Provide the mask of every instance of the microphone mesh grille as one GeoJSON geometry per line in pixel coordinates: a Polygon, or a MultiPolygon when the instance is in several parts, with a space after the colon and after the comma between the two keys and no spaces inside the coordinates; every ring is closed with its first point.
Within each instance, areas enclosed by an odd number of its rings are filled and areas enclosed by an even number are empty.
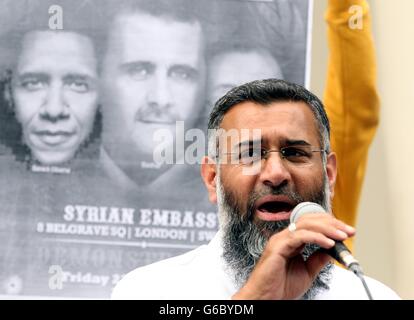
{"type": "Polygon", "coordinates": [[[312,202],[301,202],[294,208],[291,214],[290,219],[290,223],[295,222],[303,215],[308,213],[325,212],[327,211],[320,205],[316,203],[312,202]]]}

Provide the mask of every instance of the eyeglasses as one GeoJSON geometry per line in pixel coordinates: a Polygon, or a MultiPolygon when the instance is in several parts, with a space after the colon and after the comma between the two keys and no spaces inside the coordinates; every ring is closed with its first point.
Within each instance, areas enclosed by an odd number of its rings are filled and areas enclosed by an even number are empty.
{"type": "Polygon", "coordinates": [[[303,166],[310,165],[314,163],[314,153],[324,153],[322,152],[328,153],[327,150],[320,149],[316,149],[312,146],[308,145],[302,145],[298,146],[288,146],[280,148],[279,150],[275,149],[268,150],[261,148],[254,148],[250,147],[245,149],[241,148],[239,152],[221,153],[228,155],[232,155],[230,164],[240,164],[246,166],[252,165],[262,161],[268,158],[271,152],[275,152],[279,153],[281,158],[285,160],[290,164],[297,166],[303,166]]]}

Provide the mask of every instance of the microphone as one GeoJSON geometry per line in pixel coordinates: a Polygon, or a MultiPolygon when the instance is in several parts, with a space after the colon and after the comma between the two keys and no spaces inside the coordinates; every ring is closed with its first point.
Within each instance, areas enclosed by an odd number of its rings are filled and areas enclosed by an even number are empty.
{"type": "MultiPolygon", "coordinates": [[[[358,261],[353,257],[351,252],[345,245],[342,241],[335,240],[335,245],[329,249],[325,249],[321,248],[321,250],[327,253],[332,257],[343,265],[348,269],[356,274],[363,274],[362,269],[358,261]]],[[[309,202],[302,202],[297,205],[293,210],[290,217],[290,223],[295,223],[302,216],[306,214],[322,212],[327,213],[325,209],[317,203],[309,202]]]]}

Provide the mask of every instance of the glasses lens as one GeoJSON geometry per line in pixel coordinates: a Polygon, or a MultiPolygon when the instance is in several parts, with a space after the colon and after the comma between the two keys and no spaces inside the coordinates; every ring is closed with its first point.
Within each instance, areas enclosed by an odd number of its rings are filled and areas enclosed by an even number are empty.
{"type": "Polygon", "coordinates": [[[313,154],[312,150],[310,146],[289,146],[280,149],[280,152],[283,158],[284,158],[288,161],[295,164],[308,164],[312,162],[312,158],[313,154]]]}
{"type": "Polygon", "coordinates": [[[262,150],[259,148],[255,148],[249,147],[251,148],[241,149],[239,155],[238,160],[241,164],[248,165],[252,164],[261,160],[262,158],[262,150]]]}

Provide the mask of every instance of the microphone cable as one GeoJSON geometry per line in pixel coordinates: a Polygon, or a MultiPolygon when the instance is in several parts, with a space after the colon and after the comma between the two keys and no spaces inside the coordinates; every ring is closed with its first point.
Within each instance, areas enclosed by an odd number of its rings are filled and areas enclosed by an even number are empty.
{"type": "Polygon", "coordinates": [[[366,293],[369,299],[369,300],[373,300],[373,298],[366,282],[364,278],[364,276],[363,272],[361,268],[358,264],[354,263],[356,264],[352,264],[347,268],[351,271],[360,279],[364,287],[366,293]]]}

